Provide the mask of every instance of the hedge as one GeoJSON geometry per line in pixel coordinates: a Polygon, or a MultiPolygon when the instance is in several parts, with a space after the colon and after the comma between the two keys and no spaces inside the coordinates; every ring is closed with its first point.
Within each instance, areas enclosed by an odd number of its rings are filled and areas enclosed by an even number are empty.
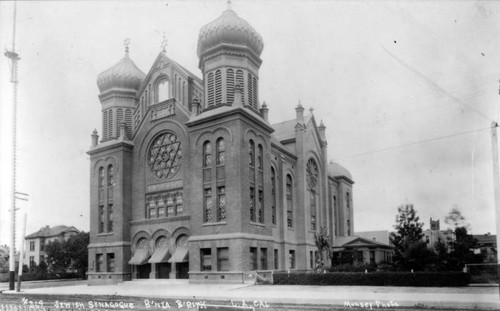
{"type": "Polygon", "coordinates": [[[462,272],[417,272],[413,273],[407,272],[377,272],[369,273],[341,272],[337,273],[275,273],[273,276],[273,283],[280,285],[357,285],[380,286],[415,286],[438,287],[451,287],[466,286],[470,281],[470,275],[462,272]]]}

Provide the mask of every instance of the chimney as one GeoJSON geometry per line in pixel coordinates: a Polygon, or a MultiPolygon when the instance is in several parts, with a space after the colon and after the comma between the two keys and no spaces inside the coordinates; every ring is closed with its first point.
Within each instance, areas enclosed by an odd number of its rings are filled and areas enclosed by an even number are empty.
{"type": "Polygon", "coordinates": [[[96,129],[94,129],[91,136],[91,147],[93,147],[97,146],[98,142],[98,139],[99,137],[96,129]]]}
{"type": "Polygon", "coordinates": [[[262,105],[262,108],[260,110],[262,118],[267,122],[268,122],[268,113],[269,109],[267,107],[267,103],[266,105],[265,100],[262,105]]]}

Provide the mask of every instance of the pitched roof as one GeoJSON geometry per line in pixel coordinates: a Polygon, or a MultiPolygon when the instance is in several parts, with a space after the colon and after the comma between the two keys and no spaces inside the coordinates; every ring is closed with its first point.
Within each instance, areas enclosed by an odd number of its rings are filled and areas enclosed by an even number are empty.
{"type": "Polygon", "coordinates": [[[25,237],[26,239],[31,238],[46,237],[50,237],[57,236],[66,232],[71,231],[79,231],[74,226],[70,226],[70,227],[63,225],[58,225],[60,226],[48,227],[44,227],[39,230],[36,232],[29,235],[25,237]]]}
{"type": "Polygon", "coordinates": [[[393,248],[389,245],[373,240],[372,240],[357,236],[341,236],[343,237],[339,237],[335,238],[333,246],[334,248],[336,247],[357,246],[378,246],[380,247],[393,248]]]}
{"type": "Polygon", "coordinates": [[[473,238],[477,239],[478,243],[481,244],[496,244],[496,235],[487,234],[483,234],[481,235],[473,235],[473,238]]]}
{"type": "Polygon", "coordinates": [[[270,125],[272,126],[272,128],[276,131],[271,135],[274,137],[280,142],[288,139],[295,138],[295,129],[296,121],[297,120],[293,119],[292,120],[284,121],[280,123],[270,125]]]}

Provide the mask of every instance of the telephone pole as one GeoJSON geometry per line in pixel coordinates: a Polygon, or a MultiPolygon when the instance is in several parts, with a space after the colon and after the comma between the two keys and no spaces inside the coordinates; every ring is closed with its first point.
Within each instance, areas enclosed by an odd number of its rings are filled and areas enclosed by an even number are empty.
{"type": "MultiPolygon", "coordinates": [[[[13,25],[12,46],[11,50],[6,49],[4,55],[11,60],[11,78],[10,80],[13,85],[13,96],[12,125],[12,133],[13,137],[12,146],[12,170],[13,168],[12,177],[12,206],[10,211],[11,213],[11,241],[9,263],[9,290],[14,290],[15,268],[15,231],[16,227],[15,223],[16,219],[16,167],[17,158],[16,160],[17,138],[17,87],[18,83],[17,78],[17,63],[20,58],[15,49],[16,23],[16,16],[17,2],[14,2],[13,25]]],[[[22,261],[22,258],[18,259],[22,261]]]]}
{"type": "MultiPolygon", "coordinates": [[[[491,126],[492,144],[493,173],[494,202],[495,207],[496,221],[496,240],[497,250],[500,245],[500,185],[499,166],[498,143],[498,138],[497,133],[498,123],[495,121],[493,121],[491,126]]],[[[499,283],[500,285],[500,255],[497,251],[497,269],[499,283]]],[[[500,293],[500,286],[499,288],[499,295],[500,293]]]]}

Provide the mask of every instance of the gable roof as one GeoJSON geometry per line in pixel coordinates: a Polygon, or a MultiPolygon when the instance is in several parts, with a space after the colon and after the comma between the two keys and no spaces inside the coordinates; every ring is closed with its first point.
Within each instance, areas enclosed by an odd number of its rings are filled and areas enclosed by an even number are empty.
{"type": "Polygon", "coordinates": [[[333,248],[357,247],[376,247],[389,248],[393,248],[392,246],[373,240],[372,240],[357,236],[344,236],[340,237],[337,237],[334,241],[333,248]]]}
{"type": "Polygon", "coordinates": [[[68,227],[64,225],[58,225],[60,226],[48,227],[44,227],[39,230],[36,232],[29,235],[24,238],[26,239],[31,238],[52,237],[60,235],[66,232],[73,231],[79,232],[80,231],[73,226],[68,227]]]}
{"type": "MultiPolygon", "coordinates": [[[[279,141],[281,142],[286,140],[295,138],[295,127],[297,123],[297,119],[292,119],[290,120],[289,120],[274,124],[271,125],[275,131],[272,135],[279,141]]],[[[308,124],[313,118],[313,114],[312,113],[305,116],[304,117],[304,124],[308,124]]]]}

